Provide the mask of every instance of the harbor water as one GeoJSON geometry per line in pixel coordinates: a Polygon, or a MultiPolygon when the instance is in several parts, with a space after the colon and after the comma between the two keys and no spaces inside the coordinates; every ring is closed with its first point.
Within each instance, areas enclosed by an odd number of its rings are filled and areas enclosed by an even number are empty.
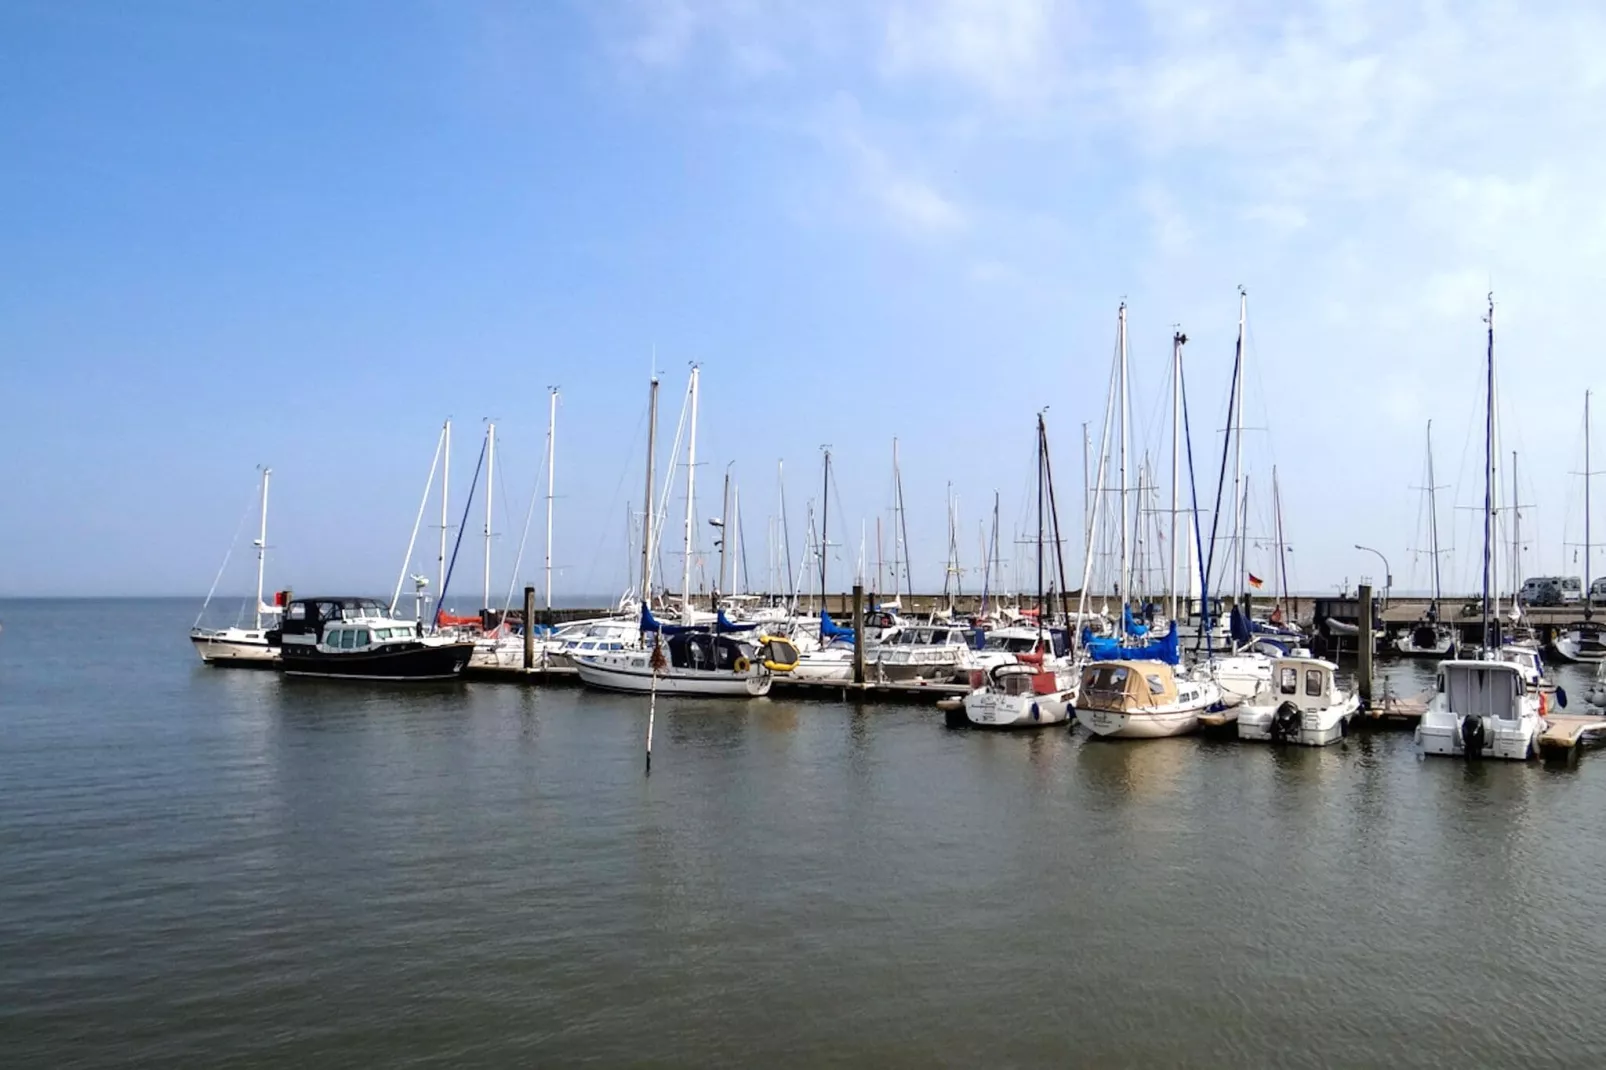
{"type": "MultiPolygon", "coordinates": [[[[1600,1065],[1593,1010],[1606,970],[1606,754],[1565,767],[1417,759],[1408,732],[1359,733],[1327,750],[1278,749],[1196,738],[1129,743],[1093,742],[1074,730],[1002,735],[946,730],[935,708],[771,700],[660,702],[651,775],[643,775],[646,701],[579,690],[470,683],[416,688],[329,683],[202,667],[184,638],[195,607],[180,601],[0,602],[0,1063],[9,1069],[133,1066],[935,1065],[1545,1067],[1600,1065]]],[[[1431,668],[1393,665],[1395,691],[1421,692],[1431,668]]]]}

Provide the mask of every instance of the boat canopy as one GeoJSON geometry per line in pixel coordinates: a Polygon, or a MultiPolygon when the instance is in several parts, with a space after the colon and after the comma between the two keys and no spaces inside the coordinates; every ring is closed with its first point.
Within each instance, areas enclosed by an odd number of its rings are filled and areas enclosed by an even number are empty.
{"type": "Polygon", "coordinates": [[[1457,662],[1448,660],[1440,665],[1439,688],[1446,694],[1449,711],[1462,716],[1488,716],[1503,720],[1518,720],[1521,715],[1521,698],[1526,692],[1526,685],[1517,666],[1505,662],[1475,661],[1457,662]]]}
{"type": "Polygon", "coordinates": [[[1162,662],[1173,666],[1180,662],[1180,640],[1175,620],[1173,621],[1167,634],[1159,640],[1140,646],[1123,645],[1117,637],[1094,637],[1089,629],[1084,629],[1082,638],[1083,646],[1095,661],[1129,660],[1162,662]]]}
{"type": "Polygon", "coordinates": [[[1136,621],[1132,613],[1130,603],[1123,605],[1123,621],[1124,631],[1131,636],[1140,638],[1148,635],[1149,629],[1148,624],[1141,624],[1136,621]]]}
{"type": "Polygon", "coordinates": [[[1090,664],[1083,673],[1077,705],[1092,710],[1128,712],[1177,703],[1178,695],[1174,676],[1168,664],[1141,661],[1111,661],[1090,664]]]}
{"type": "Polygon", "coordinates": [[[750,631],[758,626],[754,623],[739,624],[729,620],[721,608],[716,614],[716,631],[723,633],[750,631]]]}
{"type": "Polygon", "coordinates": [[[690,626],[665,624],[656,620],[648,606],[644,603],[642,607],[640,629],[643,634],[652,633],[660,633],[667,636],[678,635],[693,631],[700,630],[690,626]]]}

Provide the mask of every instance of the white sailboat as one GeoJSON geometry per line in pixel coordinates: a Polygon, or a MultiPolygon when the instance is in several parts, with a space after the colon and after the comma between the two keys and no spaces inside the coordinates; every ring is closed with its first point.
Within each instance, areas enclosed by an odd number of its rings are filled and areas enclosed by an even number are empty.
{"type": "Polygon", "coordinates": [[[1074,708],[1077,723],[1095,735],[1108,738],[1152,739],[1188,734],[1198,729],[1200,715],[1221,700],[1221,689],[1209,677],[1178,677],[1170,664],[1158,661],[1095,661],[1084,667],[1074,708]]]}
{"type": "Polygon", "coordinates": [[[1037,418],[1038,469],[1037,474],[1037,638],[1033,652],[1016,656],[1016,664],[996,665],[985,674],[980,687],[975,687],[963,698],[962,707],[969,724],[980,727],[1040,727],[1068,722],[1078,683],[1074,668],[1064,678],[1057,672],[1046,629],[1047,606],[1044,595],[1043,556],[1045,529],[1044,501],[1047,469],[1046,432],[1041,411],[1037,418]]]}
{"type": "Polygon", "coordinates": [[[1492,593],[1496,580],[1496,539],[1497,479],[1495,439],[1496,409],[1494,351],[1494,304],[1491,296],[1488,313],[1488,345],[1486,363],[1486,441],[1484,513],[1483,624],[1486,648],[1494,654],[1440,662],[1436,691],[1416,729],[1415,741],[1420,754],[1524,760],[1534,756],[1538,738],[1545,729],[1543,694],[1539,687],[1537,652],[1525,648],[1498,643],[1499,610],[1492,611],[1492,593]]]}
{"type": "Polygon", "coordinates": [[[222,628],[203,628],[200,623],[227,566],[227,554],[190,633],[190,641],[205,664],[223,667],[272,667],[278,659],[279,650],[270,644],[266,633],[283,613],[283,596],[277,596],[273,605],[263,603],[269,485],[272,469],[260,468],[259,534],[254,543],[257,555],[257,577],[252,627],[236,625],[222,628]]]}
{"type": "Polygon", "coordinates": [[[1444,658],[1455,656],[1459,647],[1459,634],[1455,628],[1441,619],[1441,552],[1438,540],[1435,473],[1430,420],[1427,425],[1427,482],[1425,489],[1428,515],[1433,593],[1432,601],[1422,620],[1394,637],[1393,644],[1397,653],[1403,656],[1444,658]]]}
{"type": "Polygon", "coordinates": [[[1591,587],[1591,545],[1590,392],[1586,390],[1584,418],[1584,571],[1581,588],[1586,594],[1583,600],[1584,621],[1556,636],[1552,643],[1553,652],[1566,661],[1598,664],[1606,662],[1606,633],[1601,625],[1593,620],[1593,603],[1587,593],[1591,587]]]}

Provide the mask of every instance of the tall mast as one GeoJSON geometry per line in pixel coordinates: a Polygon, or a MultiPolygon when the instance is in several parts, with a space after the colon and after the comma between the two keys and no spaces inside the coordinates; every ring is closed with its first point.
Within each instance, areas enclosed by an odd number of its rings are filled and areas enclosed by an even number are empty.
{"type": "Polygon", "coordinates": [[[892,569],[894,581],[893,599],[896,603],[900,599],[902,590],[901,583],[900,562],[902,558],[902,528],[900,522],[902,512],[901,483],[898,440],[895,436],[892,443],[893,451],[894,497],[893,534],[893,556],[892,569]]]}
{"type": "Polygon", "coordinates": [[[1431,433],[1431,419],[1427,424],[1429,517],[1430,523],[1430,542],[1433,558],[1432,568],[1433,576],[1433,598],[1432,607],[1435,620],[1439,616],[1442,593],[1439,548],[1438,544],[1435,472],[1431,433]]]}
{"type": "Polygon", "coordinates": [[[549,426],[547,440],[547,469],[545,584],[545,609],[552,609],[552,559],[555,458],[555,420],[559,391],[557,387],[551,387],[550,391],[549,406],[549,426]]]}
{"type": "Polygon", "coordinates": [[[1084,545],[1091,546],[1092,488],[1090,470],[1090,460],[1091,442],[1088,422],[1083,422],[1083,474],[1084,494],[1083,501],[1084,545]]]}
{"type": "Polygon", "coordinates": [[[1491,589],[1495,580],[1493,573],[1494,525],[1495,518],[1494,501],[1496,474],[1496,457],[1494,443],[1495,400],[1494,393],[1494,302],[1490,294],[1486,322],[1488,326],[1486,364],[1485,477],[1482,618],[1485,651],[1493,650],[1496,646],[1490,627],[1491,589]]]}
{"type": "Polygon", "coordinates": [[[1235,411],[1234,426],[1231,431],[1234,441],[1234,524],[1236,529],[1234,547],[1237,575],[1233,592],[1245,592],[1247,584],[1246,524],[1243,509],[1243,500],[1246,496],[1246,489],[1243,484],[1242,461],[1242,442],[1244,398],[1243,394],[1247,303],[1246,291],[1240,286],[1240,314],[1236,347],[1234,392],[1237,399],[1235,411]]]}
{"type": "Polygon", "coordinates": [[[264,467],[262,471],[259,537],[256,541],[257,557],[257,582],[255,620],[255,629],[262,629],[262,613],[265,567],[265,558],[269,483],[272,469],[264,467]]]}
{"type": "Polygon", "coordinates": [[[654,536],[654,464],[656,439],[659,380],[655,374],[650,378],[646,468],[640,579],[641,579],[640,598],[643,605],[650,604],[651,567],[654,536]]]}
{"type": "Polygon", "coordinates": [[[485,550],[484,555],[484,595],[482,604],[486,609],[490,609],[490,584],[491,566],[493,493],[494,488],[495,438],[495,422],[487,422],[487,468],[486,511],[484,533],[485,550]]]}
{"type": "Polygon", "coordinates": [[[1589,595],[1591,582],[1590,571],[1591,536],[1590,513],[1591,508],[1590,398],[1590,391],[1586,389],[1585,400],[1585,425],[1584,434],[1585,456],[1585,514],[1584,518],[1585,544],[1583,587],[1584,600],[1584,612],[1586,620],[1592,618],[1592,605],[1589,595]]]}
{"type": "Polygon", "coordinates": [[[444,443],[441,488],[441,503],[440,540],[438,562],[439,585],[437,589],[437,612],[444,607],[439,606],[440,592],[444,591],[446,583],[449,518],[448,510],[451,437],[451,421],[449,417],[444,423],[443,428],[444,443]]]}
{"type": "Polygon", "coordinates": [[[1289,613],[1289,594],[1286,561],[1286,548],[1280,499],[1280,487],[1276,468],[1274,464],[1272,468],[1273,490],[1273,503],[1275,523],[1275,539],[1280,587],[1280,603],[1285,614],[1289,613]]]}
{"type": "Polygon", "coordinates": [[[831,464],[830,446],[823,446],[823,476],[821,528],[819,542],[821,607],[822,613],[825,608],[827,594],[828,542],[827,530],[829,503],[831,464]]]}
{"type": "Polygon", "coordinates": [[[690,405],[690,424],[687,459],[686,504],[684,534],[684,557],[682,611],[685,621],[689,623],[691,618],[691,584],[693,539],[694,535],[696,443],[698,396],[700,369],[698,365],[692,364],[689,387],[690,405]]]}
{"type": "Polygon", "coordinates": [[[1046,608],[1044,604],[1043,559],[1044,509],[1044,441],[1045,435],[1043,414],[1040,410],[1037,416],[1037,540],[1036,551],[1038,648],[1041,652],[1041,646],[1046,608]]]}
{"type": "Polygon", "coordinates": [[[1129,521],[1128,490],[1128,355],[1126,325],[1126,306],[1124,300],[1120,305],[1118,313],[1119,411],[1119,491],[1120,513],[1120,556],[1119,591],[1123,605],[1130,601],[1130,551],[1128,543],[1128,525],[1129,521]]]}
{"type": "Polygon", "coordinates": [[[1172,460],[1170,516],[1170,567],[1168,585],[1170,599],[1169,618],[1174,621],[1178,615],[1178,529],[1181,453],[1181,370],[1182,348],[1188,339],[1178,330],[1173,336],[1172,397],[1173,420],[1172,437],[1172,460]]]}
{"type": "Polygon", "coordinates": [[[729,523],[730,519],[730,498],[731,490],[729,465],[727,465],[723,482],[721,511],[719,527],[719,548],[718,571],[714,587],[715,608],[717,608],[722,595],[729,593],[725,585],[726,568],[731,527],[729,523]]]}

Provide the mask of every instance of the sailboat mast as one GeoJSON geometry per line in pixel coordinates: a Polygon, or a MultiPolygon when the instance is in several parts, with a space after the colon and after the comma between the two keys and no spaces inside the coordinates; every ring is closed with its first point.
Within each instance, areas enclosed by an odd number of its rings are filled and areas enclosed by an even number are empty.
{"type": "Polygon", "coordinates": [[[821,530],[819,543],[820,569],[821,611],[825,611],[827,593],[828,543],[828,520],[831,462],[830,447],[823,448],[823,471],[821,530]]]}
{"type": "Polygon", "coordinates": [[[689,389],[690,395],[690,424],[688,441],[683,576],[682,611],[684,619],[689,623],[691,618],[691,591],[692,557],[694,530],[697,413],[700,369],[695,363],[691,369],[689,389]]]}
{"type": "Polygon", "coordinates": [[[1490,626],[1491,588],[1495,580],[1493,573],[1493,551],[1495,536],[1494,498],[1496,475],[1496,457],[1494,443],[1495,400],[1494,395],[1494,304],[1491,293],[1489,297],[1487,323],[1488,327],[1486,364],[1485,479],[1482,615],[1482,622],[1485,651],[1491,651],[1495,646],[1490,626]]]}
{"type": "Polygon", "coordinates": [[[1432,567],[1433,581],[1433,599],[1432,606],[1435,619],[1439,617],[1442,594],[1439,547],[1438,543],[1435,472],[1431,433],[1431,419],[1427,424],[1429,518],[1430,526],[1430,544],[1433,557],[1432,567]]]}
{"type": "Polygon", "coordinates": [[[485,547],[483,573],[484,578],[482,606],[489,610],[490,581],[493,531],[492,533],[495,450],[495,422],[487,422],[487,458],[486,511],[484,531],[484,541],[485,547]]]}
{"type": "Polygon", "coordinates": [[[1246,291],[1240,286],[1240,314],[1236,347],[1234,393],[1237,401],[1232,432],[1234,443],[1234,522],[1236,530],[1233,548],[1237,574],[1233,592],[1245,592],[1247,585],[1247,558],[1245,540],[1246,535],[1243,511],[1246,489],[1243,482],[1242,461],[1242,441],[1244,398],[1243,393],[1247,303],[1246,291]]]}
{"type": "Polygon", "coordinates": [[[1275,525],[1275,540],[1280,587],[1280,603],[1284,613],[1288,614],[1288,603],[1289,595],[1286,564],[1286,548],[1284,539],[1283,518],[1280,501],[1280,486],[1278,478],[1277,468],[1274,464],[1272,468],[1274,521],[1275,525]]]}
{"type": "Polygon", "coordinates": [[[447,567],[447,549],[449,526],[448,506],[451,441],[451,420],[447,419],[443,426],[444,439],[441,490],[441,503],[440,540],[438,562],[439,585],[437,589],[437,620],[439,615],[441,593],[445,591],[447,567]]]}
{"type": "Polygon", "coordinates": [[[1591,578],[1590,574],[1591,530],[1590,518],[1591,506],[1590,396],[1591,392],[1586,389],[1585,398],[1585,426],[1584,430],[1585,462],[1584,476],[1585,480],[1585,514],[1584,518],[1585,544],[1583,587],[1585,620],[1592,618],[1592,603],[1590,597],[1591,578]]]}
{"type": "Polygon", "coordinates": [[[1036,552],[1038,647],[1040,653],[1045,614],[1043,571],[1044,497],[1044,422],[1041,410],[1037,417],[1037,528],[1036,552]]]}
{"type": "Polygon", "coordinates": [[[1173,412],[1170,520],[1170,548],[1169,575],[1167,588],[1170,602],[1168,613],[1169,619],[1175,621],[1178,616],[1178,530],[1181,454],[1181,369],[1182,349],[1187,337],[1177,330],[1173,337],[1172,392],[1172,408],[1173,412]]]}
{"type": "Polygon", "coordinates": [[[559,393],[558,388],[552,386],[550,390],[549,407],[549,426],[547,440],[547,470],[545,581],[545,609],[552,609],[552,563],[555,451],[555,418],[559,393]]]}
{"type": "Polygon", "coordinates": [[[257,534],[257,628],[262,628],[262,577],[267,567],[268,545],[268,481],[273,475],[273,469],[265,467],[262,471],[262,526],[257,534]]]}
{"type": "Polygon", "coordinates": [[[725,584],[728,545],[730,536],[730,481],[729,466],[726,468],[723,484],[720,523],[719,530],[720,534],[719,545],[718,570],[714,587],[715,608],[717,608],[722,594],[728,593],[725,584]]]}
{"type": "Polygon", "coordinates": [[[643,518],[643,533],[641,557],[641,581],[640,598],[644,606],[650,604],[652,553],[654,538],[654,507],[655,453],[657,426],[659,379],[654,375],[650,378],[645,490],[643,518]]]}
{"type": "Polygon", "coordinates": [[[1129,508],[1128,503],[1128,354],[1126,320],[1126,306],[1123,300],[1118,310],[1119,412],[1119,490],[1120,512],[1120,596],[1124,605],[1130,600],[1130,552],[1128,541],[1129,508]]]}

